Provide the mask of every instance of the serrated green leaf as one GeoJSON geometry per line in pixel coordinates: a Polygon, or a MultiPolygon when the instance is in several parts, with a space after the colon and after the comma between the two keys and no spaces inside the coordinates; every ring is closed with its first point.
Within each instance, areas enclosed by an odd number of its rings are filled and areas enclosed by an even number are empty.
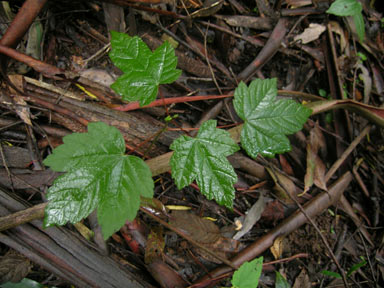
{"type": "Polygon", "coordinates": [[[276,272],[276,279],[275,288],[291,288],[291,286],[285,278],[277,271],[276,272]]]}
{"type": "Polygon", "coordinates": [[[139,101],[141,107],[150,104],[154,99],[155,101],[158,91],[158,82],[146,71],[132,71],[121,76],[110,86],[115,92],[122,96],[123,99],[127,101],[139,101]]]}
{"type": "Polygon", "coordinates": [[[230,137],[229,133],[225,130],[217,129],[215,120],[209,120],[202,124],[196,137],[182,136],[175,140],[170,147],[174,152],[171,158],[170,163],[172,170],[172,175],[178,188],[181,189],[196,180],[202,194],[206,196],[209,200],[214,199],[220,204],[232,208],[234,196],[234,190],[233,185],[237,180],[237,176],[233,168],[226,157],[236,152],[239,148],[230,137]]]}
{"type": "Polygon", "coordinates": [[[175,56],[174,49],[168,42],[165,42],[155,50],[150,60],[149,67],[150,74],[154,77],[159,84],[168,84],[174,81],[180,76],[181,72],[180,70],[176,69],[177,63],[177,57],[175,56]]]}
{"type": "Polygon", "coordinates": [[[335,0],[337,1],[333,2],[329,9],[325,12],[338,16],[351,16],[360,13],[361,15],[362,7],[361,3],[356,0],[335,0]]]}
{"type": "Polygon", "coordinates": [[[259,257],[250,262],[244,262],[237,271],[234,272],[233,277],[231,282],[234,288],[256,288],[258,285],[259,279],[261,275],[263,263],[263,257],[259,257]]]}
{"type": "Polygon", "coordinates": [[[240,118],[244,120],[244,125],[241,134],[241,143],[243,147],[250,156],[256,158],[258,154],[265,156],[272,157],[277,153],[283,153],[290,150],[290,145],[289,140],[285,135],[294,133],[300,130],[307,119],[311,114],[311,110],[292,100],[276,100],[277,90],[276,79],[255,79],[248,87],[242,81],[239,85],[234,94],[234,107],[240,118]]]}
{"type": "Polygon", "coordinates": [[[88,133],[75,133],[64,137],[64,144],[55,149],[52,154],[43,162],[54,170],[67,173],[57,178],[54,183],[49,189],[47,195],[48,203],[45,212],[44,226],[63,225],[68,222],[75,223],[88,216],[93,210],[97,209],[98,218],[105,240],[120,228],[126,220],[134,220],[140,205],[140,196],[152,198],[154,186],[150,169],[143,160],[137,157],[124,155],[125,150],[124,139],[118,130],[101,122],[88,124],[88,133]]]}
{"type": "Polygon", "coordinates": [[[98,123],[89,123],[87,133],[74,133],[63,137],[63,144],[53,150],[52,154],[47,157],[44,161],[44,164],[48,166],[53,170],[59,172],[65,172],[74,167],[79,165],[86,166],[93,166],[102,161],[102,157],[108,158],[111,155],[122,155],[125,150],[125,142],[119,130],[99,121],[98,123]]]}
{"type": "Polygon", "coordinates": [[[111,45],[112,49],[109,55],[114,65],[118,67],[122,72],[128,73],[133,70],[140,71],[144,71],[147,69],[149,62],[149,58],[152,54],[152,52],[144,42],[137,36],[131,37],[126,34],[117,32],[115,31],[111,31],[111,45]]]}
{"type": "Polygon", "coordinates": [[[125,34],[111,31],[111,44],[112,50],[109,55],[115,65],[124,72],[110,87],[125,100],[130,101],[139,101],[141,106],[147,105],[156,99],[159,84],[169,84],[176,80],[182,72],[176,68],[177,62],[173,47],[166,41],[152,53],[143,41],[138,36],[132,37],[125,34]]]}

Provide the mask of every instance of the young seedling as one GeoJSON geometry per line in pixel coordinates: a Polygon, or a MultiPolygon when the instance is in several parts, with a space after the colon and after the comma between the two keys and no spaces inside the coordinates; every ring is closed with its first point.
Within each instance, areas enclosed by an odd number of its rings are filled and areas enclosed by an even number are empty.
{"type": "MultiPolygon", "coordinates": [[[[150,169],[143,160],[137,157],[124,155],[125,151],[124,138],[118,130],[103,123],[89,123],[87,133],[75,133],[63,138],[64,144],[54,150],[43,162],[53,170],[66,173],[57,178],[47,193],[48,204],[45,211],[44,226],[63,225],[68,222],[75,223],[86,217],[96,209],[104,238],[108,238],[123,225],[125,221],[134,219],[140,206],[140,197],[152,198],[154,185],[150,169]]],[[[247,87],[244,83],[240,83],[234,94],[234,107],[238,114],[245,122],[241,134],[241,145],[252,158],[259,154],[270,157],[290,150],[290,143],[286,135],[299,131],[311,113],[311,110],[292,100],[276,100],[277,91],[276,79],[256,79],[247,87]]],[[[227,131],[216,128],[216,120],[210,120],[202,124],[196,137],[182,136],[175,140],[170,147],[174,152],[170,162],[173,177],[179,190],[196,180],[202,194],[231,209],[235,195],[234,184],[237,180],[237,175],[226,157],[240,149],[227,131]]],[[[112,31],[112,46],[111,59],[124,73],[111,87],[126,100],[137,100],[142,105],[147,105],[156,98],[159,84],[170,83],[180,75],[180,71],[175,68],[177,63],[173,48],[166,42],[152,53],[141,39],[112,31]]]]}
{"type": "Polygon", "coordinates": [[[139,101],[140,105],[144,106],[149,104],[156,99],[158,92],[158,88],[160,84],[168,84],[174,82],[181,75],[181,71],[176,69],[177,59],[174,52],[174,48],[166,41],[153,52],[148,47],[138,36],[131,37],[126,34],[113,31],[111,33],[111,51],[109,55],[114,65],[125,73],[110,86],[115,92],[122,96],[123,100],[132,101],[139,101]]]}
{"type": "Polygon", "coordinates": [[[102,122],[88,124],[88,133],[74,133],[63,138],[64,144],[58,147],[44,160],[44,164],[48,166],[53,170],[59,172],[65,172],[65,174],[58,177],[48,191],[47,196],[48,204],[45,210],[44,226],[63,225],[68,222],[75,223],[88,216],[93,210],[97,209],[98,220],[102,230],[103,237],[106,239],[123,226],[126,220],[133,220],[140,206],[140,196],[152,198],[154,186],[150,169],[143,160],[135,156],[124,155],[125,149],[125,141],[119,130],[102,122]]]}
{"type": "Polygon", "coordinates": [[[365,37],[365,26],[363,17],[362,12],[362,7],[361,3],[356,0],[335,0],[330,7],[326,12],[337,16],[351,16],[353,20],[356,30],[358,36],[360,41],[363,42],[365,37]]]}

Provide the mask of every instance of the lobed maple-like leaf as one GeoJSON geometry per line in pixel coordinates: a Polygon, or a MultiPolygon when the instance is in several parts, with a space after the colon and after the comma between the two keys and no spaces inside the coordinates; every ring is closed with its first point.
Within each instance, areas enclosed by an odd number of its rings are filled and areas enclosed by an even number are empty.
{"type": "Polygon", "coordinates": [[[234,107],[240,118],[244,120],[244,125],[241,134],[241,143],[243,147],[250,156],[256,158],[258,154],[265,156],[272,157],[277,153],[283,153],[291,149],[289,140],[285,135],[294,133],[300,130],[307,119],[311,114],[311,110],[292,100],[282,99],[284,100],[276,100],[277,92],[277,88],[276,79],[256,79],[247,87],[245,83],[241,82],[235,91],[234,96],[234,107]]]}
{"type": "Polygon", "coordinates": [[[153,52],[147,46],[138,36],[131,37],[127,34],[111,31],[111,45],[112,49],[109,55],[112,61],[124,74],[117,79],[110,87],[125,100],[130,101],[139,101],[141,106],[147,105],[156,99],[159,84],[169,84],[176,80],[182,72],[176,68],[177,62],[173,47],[166,41],[153,52]]]}
{"type": "Polygon", "coordinates": [[[172,175],[178,188],[181,189],[196,180],[202,194],[206,196],[209,200],[214,199],[220,204],[232,208],[234,196],[234,190],[233,185],[237,180],[237,176],[233,168],[226,157],[236,152],[239,148],[231,138],[227,131],[216,128],[216,120],[210,120],[203,123],[199,130],[198,135],[194,138],[187,136],[182,136],[175,140],[170,147],[174,152],[171,158],[170,163],[172,170],[172,175]]]}
{"type": "Polygon", "coordinates": [[[150,169],[143,160],[137,157],[124,155],[125,149],[124,139],[118,130],[101,122],[88,124],[88,133],[74,133],[63,138],[64,144],[58,147],[44,160],[44,164],[50,166],[52,170],[66,173],[56,179],[47,194],[48,204],[45,210],[44,226],[63,225],[68,222],[75,223],[88,216],[93,210],[97,209],[97,214],[104,238],[106,239],[121,227],[126,221],[134,219],[140,206],[140,196],[152,198],[154,186],[150,169]]]}

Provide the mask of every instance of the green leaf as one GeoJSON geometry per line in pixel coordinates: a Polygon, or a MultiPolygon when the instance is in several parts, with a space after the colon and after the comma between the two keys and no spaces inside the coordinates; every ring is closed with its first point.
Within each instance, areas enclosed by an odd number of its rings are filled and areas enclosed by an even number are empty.
{"type": "Polygon", "coordinates": [[[141,106],[147,105],[156,99],[159,84],[169,84],[176,80],[182,72],[176,68],[177,62],[173,47],[166,41],[152,53],[145,43],[138,36],[131,37],[126,34],[113,31],[111,33],[111,45],[112,49],[109,55],[112,61],[124,74],[117,79],[110,87],[125,100],[130,101],[139,101],[141,106]]]}
{"type": "Polygon", "coordinates": [[[242,81],[234,92],[234,107],[240,118],[244,120],[244,125],[241,134],[241,143],[243,147],[250,156],[256,158],[258,154],[265,156],[272,157],[277,153],[282,153],[291,150],[289,140],[285,135],[294,133],[300,130],[307,119],[311,114],[311,110],[292,100],[276,100],[277,92],[277,88],[276,79],[255,79],[248,87],[242,81]]]}
{"type": "Polygon", "coordinates": [[[318,92],[320,96],[326,98],[327,97],[327,93],[326,90],[322,89],[319,89],[318,92]]]}
{"type": "Polygon", "coordinates": [[[359,38],[360,42],[363,42],[365,37],[365,26],[363,17],[361,13],[356,13],[358,14],[352,15],[352,16],[354,24],[355,24],[356,32],[359,38]]]}
{"type": "Polygon", "coordinates": [[[50,287],[53,288],[56,286],[47,286],[39,283],[35,281],[28,278],[24,278],[19,282],[18,283],[8,282],[0,285],[1,288],[46,288],[50,287]]]}
{"type": "Polygon", "coordinates": [[[234,196],[235,198],[233,185],[237,180],[237,176],[233,168],[226,157],[236,152],[239,148],[231,138],[229,133],[225,130],[217,129],[215,120],[209,120],[202,124],[196,137],[182,136],[175,140],[170,147],[174,152],[171,158],[170,163],[172,170],[172,175],[178,188],[181,189],[196,180],[201,191],[209,200],[214,199],[220,204],[232,208],[234,196]]]}
{"type": "Polygon", "coordinates": [[[325,270],[324,269],[321,273],[326,276],[333,277],[338,279],[342,279],[342,277],[339,273],[331,271],[325,270]]]}
{"type": "Polygon", "coordinates": [[[362,61],[366,61],[367,60],[367,56],[363,53],[361,52],[357,52],[357,54],[356,54],[360,59],[362,61]]]}
{"type": "Polygon", "coordinates": [[[74,167],[83,166],[96,166],[101,160],[104,161],[111,155],[121,156],[125,150],[125,142],[119,130],[100,122],[88,124],[88,133],[75,133],[65,136],[63,140],[64,145],[62,145],[53,150],[52,154],[47,157],[44,161],[44,164],[48,166],[53,170],[59,172],[65,172],[74,167]],[[100,158],[104,156],[104,160],[100,158]]]}
{"type": "Polygon", "coordinates": [[[64,144],[53,150],[52,154],[45,159],[44,164],[50,166],[52,170],[67,173],[57,178],[54,183],[49,189],[47,195],[48,203],[45,212],[44,226],[63,225],[68,222],[75,223],[88,216],[93,210],[97,209],[98,220],[105,240],[119,229],[125,221],[134,219],[140,206],[140,196],[152,198],[154,186],[150,169],[143,160],[137,157],[124,155],[125,149],[124,139],[118,130],[101,122],[88,124],[88,133],[74,133],[63,138],[64,144]]]}
{"type": "Polygon", "coordinates": [[[276,277],[275,288],[291,288],[291,286],[285,278],[277,271],[276,272],[276,277]]]}
{"type": "Polygon", "coordinates": [[[250,262],[244,262],[237,271],[234,272],[233,277],[231,282],[234,288],[256,288],[258,285],[259,279],[261,275],[263,263],[263,257],[259,257],[250,262]]]}
{"type": "Polygon", "coordinates": [[[122,72],[128,73],[134,70],[139,71],[144,71],[147,69],[149,62],[149,58],[152,54],[151,50],[148,47],[138,36],[131,37],[126,34],[117,32],[115,31],[111,31],[111,45],[112,49],[109,55],[115,66],[117,66],[122,72]]]}
{"type": "Polygon", "coordinates": [[[363,259],[364,260],[360,262],[353,265],[348,271],[346,275],[348,277],[350,277],[352,274],[353,273],[359,269],[367,264],[367,261],[363,259]]]}
{"type": "Polygon", "coordinates": [[[361,3],[356,0],[335,0],[337,1],[333,2],[329,9],[325,12],[338,16],[350,16],[355,15],[360,13],[361,15],[362,7],[361,3]]]}

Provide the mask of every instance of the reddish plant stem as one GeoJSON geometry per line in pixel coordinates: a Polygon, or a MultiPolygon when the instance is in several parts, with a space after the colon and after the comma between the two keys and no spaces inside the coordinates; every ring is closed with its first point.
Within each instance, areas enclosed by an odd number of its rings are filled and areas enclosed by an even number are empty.
{"type": "Polygon", "coordinates": [[[24,2],[24,3],[13,20],[11,24],[4,34],[0,40],[1,45],[15,48],[28,30],[30,26],[33,22],[44,6],[47,0],[29,0],[24,2]]]}
{"type": "Polygon", "coordinates": [[[36,71],[43,74],[48,77],[53,78],[56,76],[54,75],[64,74],[64,70],[61,69],[54,66],[41,61],[34,58],[25,54],[21,53],[14,49],[0,44],[0,53],[12,58],[27,65],[32,68],[36,71]]]}
{"type": "Polygon", "coordinates": [[[195,96],[189,96],[179,97],[169,98],[159,99],[154,101],[150,104],[142,107],[140,107],[139,102],[134,102],[124,105],[113,108],[116,110],[123,111],[131,111],[143,108],[155,107],[172,104],[179,103],[198,101],[206,100],[219,99],[224,98],[231,97],[234,95],[232,94],[228,94],[224,95],[217,95],[195,96]]]}

